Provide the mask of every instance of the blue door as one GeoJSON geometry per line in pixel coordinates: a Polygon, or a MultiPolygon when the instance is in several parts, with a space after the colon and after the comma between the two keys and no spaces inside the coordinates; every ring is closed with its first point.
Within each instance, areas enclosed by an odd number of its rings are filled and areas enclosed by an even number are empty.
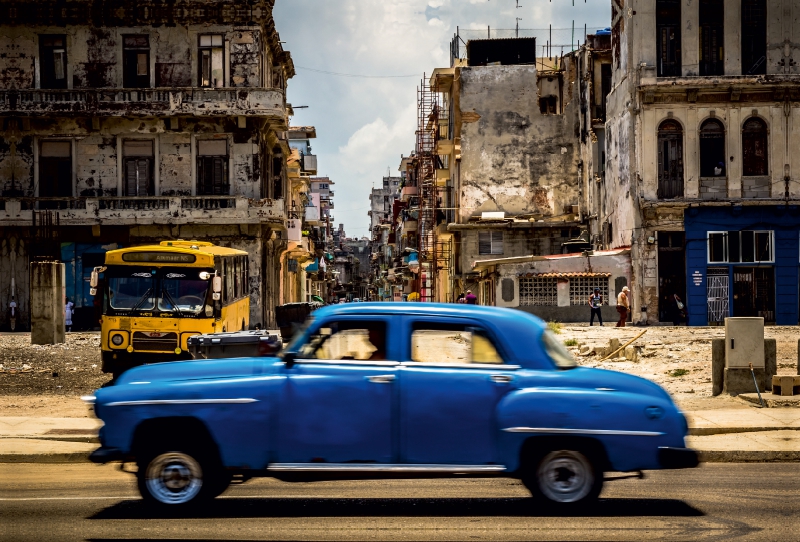
{"type": "Polygon", "coordinates": [[[514,388],[518,366],[508,364],[490,332],[477,323],[460,319],[445,322],[421,318],[410,320],[410,348],[400,370],[400,388],[401,462],[414,464],[487,465],[496,464],[498,458],[497,447],[496,407],[501,398],[514,388]]]}
{"type": "Polygon", "coordinates": [[[285,381],[277,419],[278,441],[276,463],[392,463],[395,455],[393,420],[398,371],[398,361],[389,359],[390,345],[390,320],[378,318],[365,319],[340,318],[322,323],[298,349],[296,363],[285,369],[285,381]]]}

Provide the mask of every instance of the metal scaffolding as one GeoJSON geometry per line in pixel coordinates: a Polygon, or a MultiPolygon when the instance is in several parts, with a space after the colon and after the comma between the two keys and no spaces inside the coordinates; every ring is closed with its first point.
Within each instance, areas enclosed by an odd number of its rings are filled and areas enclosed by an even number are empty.
{"type": "Polygon", "coordinates": [[[435,302],[435,290],[437,270],[436,231],[436,222],[438,199],[438,190],[436,180],[436,164],[437,158],[435,151],[439,122],[439,93],[433,90],[425,74],[417,91],[417,102],[418,124],[416,132],[416,175],[419,193],[419,257],[421,266],[420,275],[420,302],[435,302]]]}

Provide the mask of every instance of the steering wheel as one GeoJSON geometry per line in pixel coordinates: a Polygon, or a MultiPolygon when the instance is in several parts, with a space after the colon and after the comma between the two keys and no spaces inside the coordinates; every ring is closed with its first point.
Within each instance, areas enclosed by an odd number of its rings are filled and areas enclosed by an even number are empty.
{"type": "Polygon", "coordinates": [[[201,297],[192,295],[187,295],[179,298],[175,301],[181,305],[197,306],[201,306],[204,304],[204,300],[201,297]]]}

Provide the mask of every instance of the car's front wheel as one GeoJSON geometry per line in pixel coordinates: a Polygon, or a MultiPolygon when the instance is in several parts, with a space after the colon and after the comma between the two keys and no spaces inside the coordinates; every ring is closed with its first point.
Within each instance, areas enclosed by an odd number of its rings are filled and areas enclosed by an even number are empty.
{"type": "Polygon", "coordinates": [[[198,454],[181,451],[163,451],[150,454],[140,462],[137,477],[138,487],[142,496],[148,503],[165,506],[176,505],[190,505],[213,497],[222,492],[217,493],[217,484],[213,482],[216,475],[209,461],[202,460],[198,454]]]}
{"type": "Polygon", "coordinates": [[[591,455],[583,451],[564,449],[553,449],[537,456],[522,481],[535,497],[539,498],[558,505],[575,505],[588,503],[596,499],[602,490],[603,480],[603,472],[591,455]]]}

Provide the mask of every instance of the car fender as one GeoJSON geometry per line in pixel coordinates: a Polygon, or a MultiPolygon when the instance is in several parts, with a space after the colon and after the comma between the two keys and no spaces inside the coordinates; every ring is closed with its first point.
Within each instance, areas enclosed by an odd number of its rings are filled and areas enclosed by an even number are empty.
{"type": "Polygon", "coordinates": [[[661,446],[684,447],[685,420],[668,398],[614,390],[575,388],[540,388],[532,387],[514,391],[503,398],[497,408],[498,441],[501,460],[512,471],[519,469],[524,443],[533,437],[564,437],[590,439],[601,444],[612,470],[625,471],[660,468],[657,449],[661,446]]]}

